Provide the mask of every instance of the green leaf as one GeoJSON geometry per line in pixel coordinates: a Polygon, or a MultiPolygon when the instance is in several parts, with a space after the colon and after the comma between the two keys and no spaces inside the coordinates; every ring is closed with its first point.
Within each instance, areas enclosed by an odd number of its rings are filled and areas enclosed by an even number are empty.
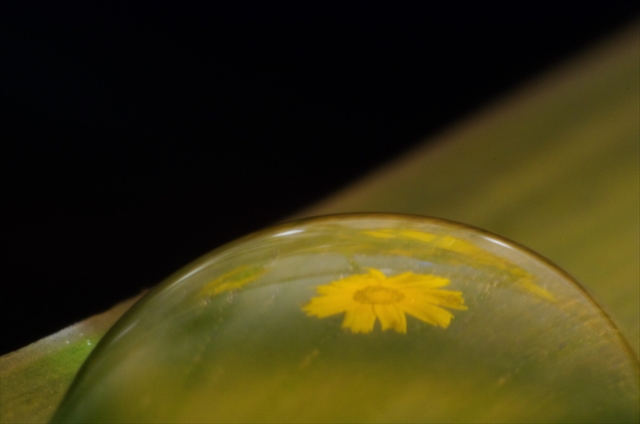
{"type": "Polygon", "coordinates": [[[12,353],[0,357],[0,423],[40,423],[47,422],[57,407],[82,363],[105,333],[122,314],[141,297],[141,295],[116,305],[108,311],[92,317],[12,353]]]}

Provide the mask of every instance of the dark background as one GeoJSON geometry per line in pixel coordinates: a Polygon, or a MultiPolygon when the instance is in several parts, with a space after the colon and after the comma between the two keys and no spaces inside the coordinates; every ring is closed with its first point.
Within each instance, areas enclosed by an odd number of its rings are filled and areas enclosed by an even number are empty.
{"type": "Polygon", "coordinates": [[[577,2],[543,7],[534,2],[514,10],[457,4],[433,7],[426,4],[374,6],[366,3],[333,4],[273,3],[260,5],[174,2],[76,3],[43,2],[25,4],[2,15],[0,82],[5,172],[3,184],[5,265],[1,283],[1,354],[15,350],[138,293],[214,247],[279,220],[320,199],[540,73],[637,19],[637,3],[577,2]]]}

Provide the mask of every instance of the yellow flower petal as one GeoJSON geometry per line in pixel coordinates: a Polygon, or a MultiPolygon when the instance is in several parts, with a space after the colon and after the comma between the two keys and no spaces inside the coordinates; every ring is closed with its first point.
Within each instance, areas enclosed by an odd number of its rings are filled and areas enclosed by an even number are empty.
{"type": "Polygon", "coordinates": [[[461,292],[452,291],[444,290],[431,290],[422,294],[422,301],[432,304],[460,310],[467,310],[468,308],[464,303],[461,292]]]}
{"type": "Polygon", "coordinates": [[[328,297],[318,297],[313,299],[312,299],[310,303],[303,307],[303,309],[308,315],[315,316],[322,318],[344,312],[346,310],[351,306],[350,298],[328,297]]]}
{"type": "Polygon", "coordinates": [[[369,275],[378,281],[383,281],[387,278],[386,277],[380,270],[377,270],[373,268],[369,268],[368,271],[369,271],[369,275]]]}
{"type": "Polygon", "coordinates": [[[342,328],[349,328],[354,333],[370,333],[373,329],[376,318],[371,305],[352,305],[352,307],[346,311],[345,318],[342,324],[342,328]]]}
{"type": "Polygon", "coordinates": [[[383,331],[390,328],[402,333],[406,333],[406,318],[403,310],[396,305],[387,305],[379,304],[373,306],[373,310],[376,316],[380,321],[381,325],[383,331]]]}
{"type": "Polygon", "coordinates": [[[448,327],[453,316],[451,313],[444,309],[427,303],[402,303],[401,306],[404,311],[414,317],[419,319],[424,322],[444,328],[448,327]]]}

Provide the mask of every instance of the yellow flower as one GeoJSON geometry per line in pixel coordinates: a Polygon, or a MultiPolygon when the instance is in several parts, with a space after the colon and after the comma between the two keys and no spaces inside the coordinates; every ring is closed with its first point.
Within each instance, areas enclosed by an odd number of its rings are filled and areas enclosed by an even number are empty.
{"type": "Polygon", "coordinates": [[[224,292],[236,290],[240,289],[245,285],[259,278],[266,272],[265,268],[258,266],[254,266],[242,265],[210,282],[203,287],[200,293],[205,296],[214,296],[224,292]]]}
{"type": "Polygon", "coordinates": [[[467,310],[461,292],[437,289],[450,284],[448,279],[432,275],[423,275],[407,272],[388,278],[379,270],[369,269],[368,274],[358,274],[318,287],[317,291],[321,296],[312,298],[310,302],[302,308],[309,316],[325,317],[345,312],[342,328],[349,328],[352,333],[368,333],[373,330],[376,318],[380,320],[382,330],[392,329],[401,333],[406,333],[406,313],[429,324],[447,328],[453,316],[450,312],[439,306],[462,310],[467,310]]]}

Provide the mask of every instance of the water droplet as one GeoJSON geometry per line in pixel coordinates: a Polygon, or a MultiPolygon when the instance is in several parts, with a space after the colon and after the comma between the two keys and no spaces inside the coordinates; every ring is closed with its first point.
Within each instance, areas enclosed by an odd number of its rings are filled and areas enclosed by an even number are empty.
{"type": "Polygon", "coordinates": [[[637,361],[603,313],[576,283],[544,260],[497,237],[487,238],[474,229],[435,220],[389,215],[348,215],[281,225],[220,249],[185,270],[182,277],[165,281],[142,306],[128,313],[106,334],[82,369],[53,419],[57,422],[167,422],[166,416],[177,422],[280,422],[289,420],[327,422],[343,420],[426,422],[514,421],[515,416],[538,422],[575,421],[634,421],[638,414],[637,361]],[[339,285],[333,283],[356,274],[367,274],[372,269],[380,273],[372,280],[389,284],[405,297],[386,297],[383,310],[355,307],[354,290],[372,286],[364,275],[339,285]],[[223,275],[231,276],[213,298],[203,296],[203,287],[223,275]],[[304,236],[288,230],[304,229],[304,236]],[[259,268],[259,274],[241,271],[259,268]],[[451,408],[431,405],[457,405],[451,408]]]}

